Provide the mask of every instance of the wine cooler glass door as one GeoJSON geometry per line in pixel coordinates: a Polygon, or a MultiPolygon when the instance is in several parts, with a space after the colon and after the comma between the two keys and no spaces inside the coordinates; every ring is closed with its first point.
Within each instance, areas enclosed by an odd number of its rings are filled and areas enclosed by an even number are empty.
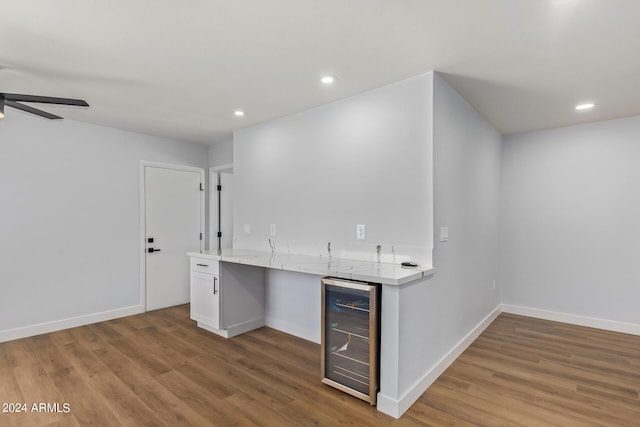
{"type": "Polygon", "coordinates": [[[324,382],[334,386],[339,385],[340,389],[374,404],[377,385],[377,332],[375,311],[376,307],[376,286],[367,284],[324,279],[323,284],[324,309],[323,330],[323,362],[324,382]]]}

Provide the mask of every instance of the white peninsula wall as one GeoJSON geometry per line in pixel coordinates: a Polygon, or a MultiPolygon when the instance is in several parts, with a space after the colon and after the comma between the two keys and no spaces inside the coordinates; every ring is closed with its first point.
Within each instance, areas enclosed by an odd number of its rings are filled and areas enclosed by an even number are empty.
{"type": "MultiPolygon", "coordinates": [[[[383,261],[394,261],[406,254],[421,264],[431,263],[434,250],[434,276],[399,287],[383,286],[382,373],[378,409],[399,417],[498,312],[499,292],[492,286],[496,275],[496,254],[501,136],[434,72],[426,74],[301,113],[234,133],[234,219],[237,248],[269,250],[269,238],[278,252],[308,252],[327,256],[327,242],[334,244],[333,256],[375,258],[376,245],[381,245],[383,261]],[[437,227],[449,226],[450,242],[434,244],[434,220],[437,227]],[[356,224],[366,224],[366,240],[356,240],[356,224]],[[270,236],[270,223],[277,225],[277,236],[270,236]]],[[[267,272],[267,325],[319,342],[320,338],[320,289],[318,276],[276,270],[267,272]]]]}

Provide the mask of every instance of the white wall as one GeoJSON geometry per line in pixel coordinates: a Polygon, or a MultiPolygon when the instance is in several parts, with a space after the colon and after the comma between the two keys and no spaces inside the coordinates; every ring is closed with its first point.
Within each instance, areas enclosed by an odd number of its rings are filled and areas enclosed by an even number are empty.
{"type": "Polygon", "coordinates": [[[503,145],[501,278],[503,303],[537,309],[640,325],[640,243],[640,192],[637,187],[640,182],[640,116],[506,137],[503,145]]]}
{"type": "Polygon", "coordinates": [[[265,309],[266,325],[316,343],[321,343],[321,282],[322,276],[272,269],[265,269],[265,309]]]}
{"type": "Polygon", "coordinates": [[[400,290],[399,373],[399,396],[409,393],[417,398],[437,375],[441,360],[445,358],[499,306],[499,291],[493,289],[493,281],[497,276],[497,258],[501,135],[436,73],[433,82],[434,232],[439,237],[439,227],[449,227],[449,242],[441,242],[437,238],[434,247],[434,273],[432,277],[404,288],[400,290]]]}
{"type": "MultiPolygon", "coordinates": [[[[273,239],[277,251],[327,255],[327,242],[332,241],[332,256],[337,257],[375,256],[376,245],[381,244],[384,252],[390,253],[392,244],[397,254],[408,253],[422,255],[418,262],[431,263],[432,225],[431,89],[431,73],[234,133],[234,217],[236,248],[269,249],[266,239],[273,239]],[[360,244],[355,237],[356,224],[366,224],[366,240],[360,244]],[[269,225],[277,225],[277,237],[269,237],[269,225]],[[250,224],[253,233],[249,236],[243,233],[243,224],[250,224]]],[[[266,310],[267,325],[318,342],[320,335],[320,279],[312,276],[268,271],[266,278],[268,296],[266,310]],[[309,284],[305,277],[312,277],[315,286],[309,284]]]]}
{"type": "MultiPolygon", "coordinates": [[[[424,287],[422,299],[426,306],[423,322],[428,338],[418,347],[431,356],[431,362],[444,351],[450,349],[499,304],[499,291],[493,289],[493,280],[497,278],[497,257],[500,175],[501,135],[436,73],[434,80],[434,228],[439,236],[440,227],[449,227],[449,242],[441,242],[437,238],[434,247],[434,260],[435,272],[428,287],[424,287]]],[[[405,380],[410,382],[415,373],[408,372],[405,380]]]]}
{"type": "Polygon", "coordinates": [[[209,167],[221,166],[231,164],[233,164],[233,140],[216,143],[209,146],[208,150],[209,156],[209,167]]]}
{"type": "Polygon", "coordinates": [[[200,145],[180,142],[72,121],[49,121],[12,111],[0,124],[0,284],[2,291],[0,302],[0,335],[4,331],[139,305],[139,177],[140,159],[202,167],[207,167],[207,148],[200,145]]]}
{"type": "MultiPolygon", "coordinates": [[[[234,218],[237,247],[268,248],[269,224],[277,225],[276,249],[284,251],[301,242],[317,243],[316,252],[327,255],[327,243],[331,240],[334,256],[342,249],[353,252],[361,251],[375,254],[376,245],[383,245],[383,252],[390,253],[392,244],[397,253],[415,253],[418,262],[430,262],[432,239],[431,85],[430,73],[297,114],[238,131],[234,135],[234,218]],[[366,241],[356,241],[356,224],[364,224],[366,228],[366,241]],[[244,224],[251,224],[251,236],[244,234],[244,224]]],[[[297,248],[292,252],[302,252],[303,248],[297,248]]]]}

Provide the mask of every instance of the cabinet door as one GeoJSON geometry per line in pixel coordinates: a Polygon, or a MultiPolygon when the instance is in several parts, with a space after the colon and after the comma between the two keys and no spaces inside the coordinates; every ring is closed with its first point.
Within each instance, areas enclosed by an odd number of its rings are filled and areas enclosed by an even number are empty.
{"type": "Polygon", "coordinates": [[[220,299],[219,279],[217,275],[208,274],[196,272],[191,272],[191,317],[192,319],[206,324],[217,329],[220,327],[220,311],[219,307],[220,299]]]}

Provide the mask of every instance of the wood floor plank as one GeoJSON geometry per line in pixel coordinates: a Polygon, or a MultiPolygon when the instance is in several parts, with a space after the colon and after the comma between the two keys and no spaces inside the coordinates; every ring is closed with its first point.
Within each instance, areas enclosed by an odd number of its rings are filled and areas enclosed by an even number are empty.
{"type": "Polygon", "coordinates": [[[179,352],[183,357],[190,358],[196,357],[201,353],[197,346],[180,339],[167,331],[153,326],[149,326],[142,329],[145,334],[157,342],[162,344],[164,349],[179,352]]]}
{"type": "Polygon", "coordinates": [[[130,358],[142,362],[152,375],[159,375],[165,373],[178,366],[186,362],[189,358],[179,351],[152,336],[149,332],[149,328],[132,331],[128,330],[124,331],[115,323],[112,328],[122,334],[121,338],[109,342],[130,358]],[[141,348],[144,354],[140,355],[141,348]],[[157,357],[161,354],[161,358],[157,357]]]}
{"type": "Polygon", "coordinates": [[[306,369],[317,369],[319,373],[319,367],[315,361],[320,358],[320,345],[310,345],[309,341],[301,338],[289,335],[287,340],[282,340],[282,332],[266,327],[248,333],[242,336],[247,338],[255,339],[255,343],[259,345],[268,345],[273,349],[282,352],[286,357],[291,359],[295,364],[303,364],[306,369]]]}
{"type": "Polygon", "coordinates": [[[407,426],[417,426],[440,427],[445,426],[468,427],[472,427],[477,425],[468,422],[451,414],[441,411],[422,402],[418,401],[411,407],[411,411],[399,419],[393,421],[391,424],[398,427],[407,426]]]}
{"type": "Polygon", "coordinates": [[[2,398],[3,402],[24,402],[24,398],[19,386],[19,384],[13,372],[12,365],[14,364],[10,359],[10,355],[8,354],[9,344],[5,344],[0,347],[0,395],[2,398]]]}
{"type": "Polygon", "coordinates": [[[56,421],[56,414],[49,412],[33,411],[33,404],[38,408],[41,403],[61,404],[65,402],[62,394],[52,380],[41,360],[47,362],[49,357],[53,353],[47,352],[41,355],[34,351],[34,340],[43,336],[38,336],[31,340],[17,340],[6,344],[7,357],[17,383],[30,416],[33,420],[33,426],[56,421]]]}
{"type": "Polygon", "coordinates": [[[111,426],[118,424],[122,424],[122,421],[114,414],[103,400],[88,383],[86,378],[79,373],[75,368],[71,367],[56,371],[50,374],[51,378],[60,392],[64,397],[64,401],[70,405],[70,414],[82,425],[111,426]]]}
{"type": "Polygon", "coordinates": [[[118,378],[111,371],[102,371],[93,375],[89,381],[89,385],[94,387],[108,407],[116,416],[123,426],[156,426],[164,424],[162,420],[144,403],[140,397],[129,388],[118,378]]]}
{"type": "Polygon", "coordinates": [[[209,388],[204,388],[186,378],[177,372],[171,371],[157,377],[158,382],[187,404],[192,409],[199,414],[211,424],[227,426],[255,426],[256,424],[249,419],[238,414],[238,412],[231,408],[211,392],[209,388]]]}
{"type": "Polygon", "coordinates": [[[216,335],[196,327],[195,328],[193,323],[188,327],[170,328],[169,333],[182,340],[196,346],[201,352],[212,355],[225,362],[232,363],[239,359],[254,356],[248,350],[233,340],[226,342],[225,338],[216,335]]]}
{"type": "Polygon", "coordinates": [[[298,395],[291,403],[279,410],[293,420],[301,420],[301,424],[308,425],[331,425],[330,419],[334,425],[355,425],[365,427],[373,427],[388,423],[394,419],[377,411],[369,404],[360,400],[355,400],[351,397],[327,385],[317,390],[315,397],[305,393],[298,395]]]}
{"type": "Polygon", "coordinates": [[[68,417],[64,417],[66,418],[63,420],[57,420],[53,422],[44,425],[41,427],[80,427],[80,425],[73,415],[68,417]]]}
{"type": "MultiPolygon", "coordinates": [[[[223,399],[239,391],[238,383],[234,383],[228,380],[225,376],[218,373],[213,369],[207,369],[195,363],[189,361],[175,368],[184,378],[187,378],[194,383],[199,385],[207,389],[219,399],[223,399]]],[[[211,364],[211,368],[224,362],[214,360],[211,364]]]]}
{"type": "Polygon", "coordinates": [[[89,326],[79,327],[73,328],[68,330],[71,335],[75,338],[75,342],[81,343],[83,347],[92,352],[99,349],[103,348],[108,344],[104,338],[99,335],[89,326]]]}
{"type": "MultiPolygon", "coordinates": [[[[525,400],[529,401],[532,406],[542,406],[539,410],[558,415],[556,419],[561,420],[565,415],[571,417],[575,420],[588,419],[598,419],[608,414],[609,422],[614,419],[619,410],[613,407],[603,411],[603,407],[610,406],[613,402],[602,402],[581,395],[574,390],[568,388],[552,376],[537,375],[533,376],[525,376],[518,370],[509,375],[504,373],[496,373],[491,381],[479,380],[474,383],[488,389],[495,395],[507,393],[525,400]]],[[[589,423],[583,420],[583,424],[589,423]]]]}
{"type": "MultiPolygon", "coordinates": [[[[10,360],[8,352],[9,344],[0,345],[0,402],[10,404],[21,404],[26,402],[23,395],[18,382],[16,379],[11,366],[13,364],[10,360]]],[[[4,425],[8,427],[17,427],[28,426],[28,419],[25,414],[13,412],[4,412],[0,414],[0,425],[4,425]]]]}
{"type": "MultiPolygon", "coordinates": [[[[287,393],[288,390],[282,391],[274,387],[270,384],[243,371],[232,365],[215,358],[208,355],[203,355],[192,360],[191,363],[200,369],[209,371],[215,377],[218,382],[223,384],[228,388],[242,388],[242,390],[253,398],[271,407],[275,408],[284,406],[293,400],[293,393],[287,393]]],[[[198,371],[187,372],[183,369],[177,368],[181,373],[191,378],[196,375],[198,371]]]]}
{"type": "Polygon", "coordinates": [[[488,384],[478,385],[474,384],[470,389],[468,395],[476,397],[488,407],[506,408],[512,419],[520,420],[522,419],[526,420],[525,425],[533,427],[536,426],[543,427],[551,425],[556,425],[565,426],[579,424],[585,427],[594,427],[598,425],[597,423],[585,422],[581,416],[571,412],[547,405],[540,405],[541,400],[538,395],[527,394],[521,389],[521,393],[507,392],[505,388],[498,387],[494,384],[488,384]],[[525,398],[521,398],[524,394],[525,398]]]}
{"type": "Polygon", "coordinates": [[[254,399],[250,396],[241,392],[238,392],[226,398],[225,402],[229,403],[239,414],[257,426],[271,426],[294,427],[302,425],[299,420],[293,421],[289,420],[280,412],[273,410],[261,402],[254,399]]]}
{"type": "Polygon", "coordinates": [[[134,362],[115,348],[109,347],[96,351],[96,356],[133,392],[155,413],[169,426],[183,426],[206,425],[206,420],[194,411],[184,402],[180,400],[155,379],[148,371],[141,370],[138,364],[134,362]]]}
{"type": "Polygon", "coordinates": [[[84,343],[76,340],[77,341],[69,342],[65,344],[61,344],[60,351],[64,353],[72,365],[90,378],[92,376],[105,371],[108,369],[93,353],[90,349],[85,347],[84,343]]]}
{"type": "MultiPolygon", "coordinates": [[[[314,353],[307,352],[306,355],[296,346],[294,337],[287,341],[287,345],[280,345],[279,341],[266,336],[264,333],[247,334],[237,338],[242,341],[243,346],[252,352],[265,351],[272,358],[300,368],[305,371],[311,372],[318,377],[320,376],[320,366],[316,361],[317,357],[319,361],[320,345],[314,353]]],[[[265,331],[270,328],[264,328],[265,331]]],[[[306,346],[308,349],[308,342],[306,346]]]]}
{"type": "Polygon", "coordinates": [[[640,337],[502,313],[441,376],[400,419],[393,419],[360,400],[320,383],[320,345],[268,328],[261,328],[231,339],[225,339],[196,327],[186,305],[0,344],[0,397],[21,402],[69,402],[71,413],[0,414],[0,426],[22,427],[99,425],[128,426],[210,426],[395,426],[624,426],[640,425],[640,337]]]}
{"type": "MultiPolygon", "coordinates": [[[[155,354],[143,345],[138,344],[137,339],[119,332],[117,328],[117,323],[113,322],[108,324],[106,323],[102,324],[90,325],[95,327],[111,345],[126,356],[138,366],[142,370],[147,372],[151,375],[158,375],[167,372],[171,370],[170,363],[166,363],[171,359],[163,359],[162,356],[155,354]]],[[[139,340],[144,341],[144,336],[140,334],[139,340]]]]}
{"type": "Polygon", "coordinates": [[[504,425],[523,426],[525,424],[510,420],[505,420],[502,408],[497,408],[485,405],[485,402],[472,399],[465,393],[463,394],[450,392],[445,388],[434,384],[430,388],[420,399],[422,403],[463,420],[469,423],[479,425],[504,425]]]}

